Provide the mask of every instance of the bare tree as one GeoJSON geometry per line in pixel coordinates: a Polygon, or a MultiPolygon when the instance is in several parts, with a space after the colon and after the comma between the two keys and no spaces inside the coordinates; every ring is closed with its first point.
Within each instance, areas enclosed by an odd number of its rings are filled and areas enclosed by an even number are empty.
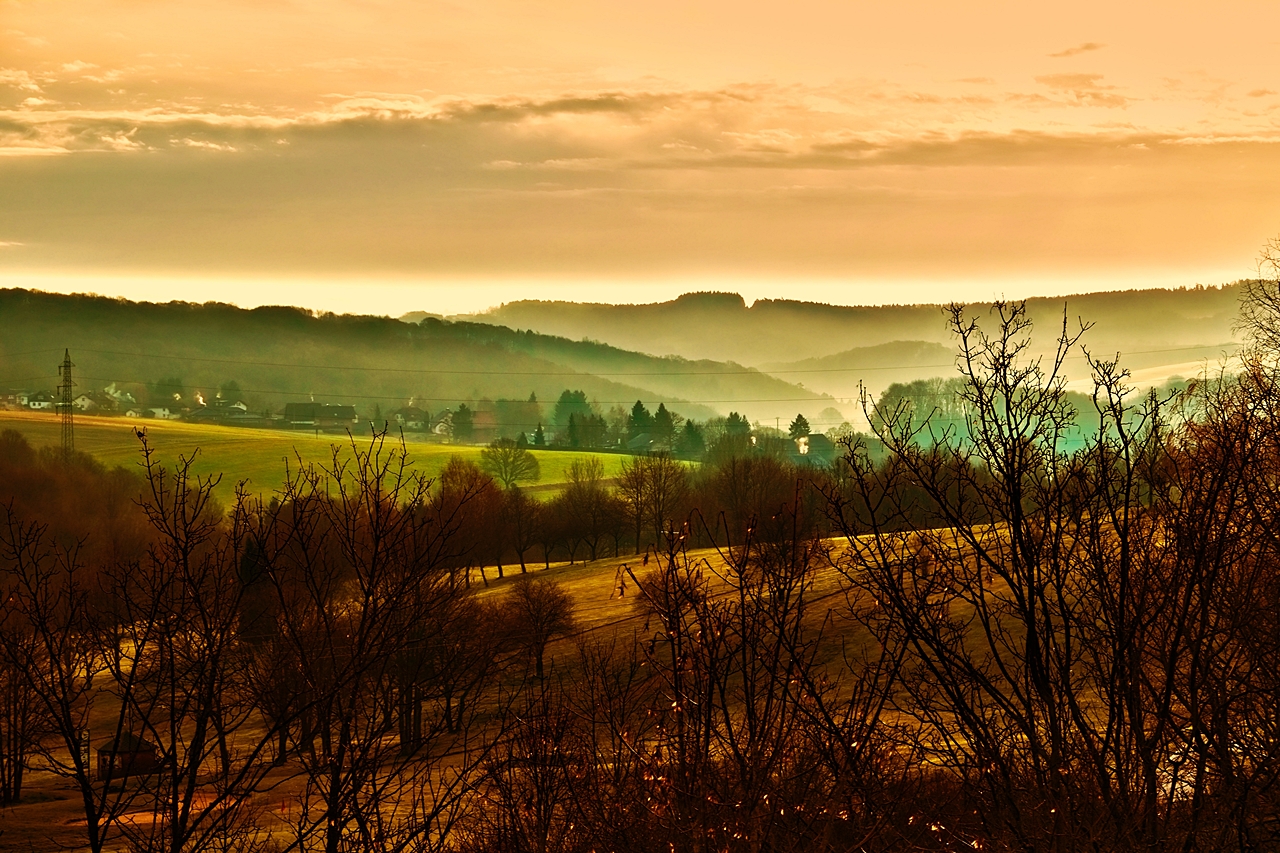
{"type": "Polygon", "coordinates": [[[481,469],[491,476],[505,488],[509,489],[519,482],[536,482],[540,477],[540,466],[536,456],[531,452],[510,439],[499,438],[492,442],[481,451],[481,469]]]}
{"type": "Polygon", "coordinates": [[[443,699],[456,694],[431,683],[433,650],[439,631],[466,630],[466,625],[443,617],[470,595],[451,568],[460,554],[455,540],[466,517],[467,494],[453,494],[448,501],[432,500],[431,483],[411,473],[404,446],[388,446],[379,434],[367,450],[352,443],[348,457],[335,448],[332,464],[325,470],[303,468],[286,484],[279,506],[264,508],[257,549],[279,602],[280,636],[302,677],[312,712],[303,719],[299,759],[306,784],[292,823],[292,850],[430,850],[444,846],[464,804],[471,777],[493,744],[473,724],[482,707],[477,697],[489,684],[483,666],[466,689],[472,701],[464,706],[454,701],[446,713],[443,699]]]}
{"type": "MultiPolygon", "coordinates": [[[[25,773],[45,727],[45,718],[41,713],[40,702],[25,669],[26,663],[37,659],[36,633],[19,612],[10,612],[6,618],[0,620],[0,644],[6,651],[0,655],[0,805],[7,805],[21,801],[25,773]]],[[[4,510],[11,529],[3,541],[11,548],[23,537],[20,532],[12,529],[12,507],[4,510]]],[[[0,585],[0,594],[6,599],[9,585],[7,577],[0,585]]]]}
{"type": "Polygon", "coordinates": [[[877,466],[854,448],[848,501],[836,501],[851,546],[844,569],[851,584],[867,591],[887,613],[876,629],[882,641],[906,644],[901,709],[918,721],[919,744],[973,807],[956,808],[943,823],[997,845],[1046,850],[1222,847],[1222,777],[1212,764],[1232,748],[1209,746],[1207,709],[1221,707],[1224,684],[1213,685],[1209,663],[1237,648],[1223,622],[1227,581],[1256,549],[1239,525],[1245,455],[1183,451],[1182,445],[1205,428],[1192,419],[1170,432],[1160,399],[1135,402],[1116,363],[1094,360],[1099,431],[1081,451],[1063,449],[1075,415],[1066,402],[1061,366],[1080,336],[1063,329],[1048,367],[1027,355],[1029,324],[1023,304],[995,304],[996,331],[989,336],[956,306],[950,316],[960,341],[967,423],[964,437],[944,433],[940,442],[916,441],[923,425],[882,412],[880,437],[893,455],[877,466]]]}
{"type": "Polygon", "coordinates": [[[514,643],[525,651],[533,665],[538,681],[545,680],[544,661],[547,647],[554,638],[571,633],[575,627],[572,598],[560,585],[549,579],[523,574],[516,578],[504,600],[505,621],[514,643]]]}
{"type": "Polygon", "coordinates": [[[473,463],[455,456],[451,458],[441,473],[430,505],[438,528],[448,534],[441,536],[441,558],[449,566],[455,582],[460,574],[464,584],[470,587],[473,568],[498,563],[499,568],[507,537],[493,534],[506,526],[503,514],[503,495],[492,479],[473,463]]]}
{"type": "Polygon", "coordinates": [[[522,573],[527,572],[526,555],[542,536],[542,526],[545,522],[543,505],[538,501],[530,497],[516,485],[506,490],[504,495],[503,512],[511,547],[516,553],[522,573]]]}
{"type": "Polygon", "coordinates": [[[562,689],[564,704],[579,723],[577,737],[561,750],[576,750],[572,766],[576,771],[569,793],[572,798],[574,823],[579,829],[582,846],[592,849],[630,850],[661,842],[651,794],[657,764],[653,751],[659,740],[656,733],[661,724],[659,686],[648,663],[640,634],[625,630],[613,635],[581,637],[578,650],[578,678],[562,689]]]}
{"type": "Polygon", "coordinates": [[[624,462],[619,479],[618,493],[627,518],[633,529],[636,542],[636,553],[640,552],[645,528],[652,534],[652,542],[661,542],[665,530],[676,520],[684,517],[689,509],[686,505],[690,490],[688,471],[686,466],[675,460],[667,453],[658,453],[647,456],[637,457],[624,462]]]}
{"type": "MultiPolygon", "coordinates": [[[[32,746],[49,771],[70,781],[79,795],[85,819],[86,843],[94,853],[100,852],[117,831],[116,820],[129,806],[134,792],[118,784],[119,776],[113,761],[104,776],[99,779],[92,764],[90,718],[94,717],[114,741],[128,730],[126,709],[136,680],[130,675],[104,692],[99,682],[107,672],[106,662],[121,646],[107,642],[117,634],[103,577],[81,563],[77,549],[60,548],[48,540],[46,527],[37,522],[24,522],[5,507],[4,524],[0,526],[0,556],[4,560],[5,601],[2,650],[9,666],[21,673],[38,702],[38,710],[48,734],[32,746]]],[[[144,652],[151,637],[142,637],[144,652]]]]}
{"type": "Polygon", "coordinates": [[[838,695],[820,661],[824,620],[812,608],[815,570],[826,561],[824,544],[805,535],[796,502],[791,503],[792,536],[763,541],[750,536],[741,545],[719,551],[714,560],[689,557],[687,527],[668,531],[659,565],[639,581],[651,636],[642,648],[658,694],[650,712],[656,718],[648,753],[654,757],[646,771],[656,836],[675,850],[734,849],[810,850],[829,844],[855,846],[878,822],[863,817],[875,808],[866,794],[875,784],[842,776],[849,770],[876,766],[872,759],[892,752],[879,733],[881,713],[893,688],[894,659],[876,653],[876,664],[854,675],[861,687],[844,684],[838,695]],[[861,834],[847,828],[852,817],[861,834]],[[853,813],[837,804],[857,804],[853,813]]]}
{"type": "Polygon", "coordinates": [[[574,460],[568,471],[569,481],[565,489],[552,505],[552,511],[563,527],[563,536],[571,541],[570,561],[573,561],[574,544],[581,541],[587,545],[591,561],[598,558],[601,542],[612,534],[616,537],[623,513],[619,499],[608,489],[603,476],[603,466],[597,457],[574,460]]]}
{"type": "Polygon", "coordinates": [[[575,820],[574,790],[583,774],[576,721],[559,684],[543,681],[525,695],[523,703],[512,710],[514,719],[506,737],[487,762],[479,785],[483,806],[474,810],[464,825],[462,851],[498,850],[538,853],[581,849],[580,840],[586,829],[575,820]]]}
{"type": "Polygon", "coordinates": [[[634,553],[639,554],[642,548],[647,508],[645,498],[649,488],[648,467],[643,463],[644,457],[633,457],[624,461],[621,467],[615,494],[618,498],[624,514],[631,528],[634,539],[634,553]]]}
{"type": "Polygon", "coordinates": [[[239,637],[244,587],[239,572],[247,539],[245,497],[240,492],[228,520],[212,499],[217,478],[198,478],[191,474],[192,457],[183,457],[171,472],[160,465],[150,444],[141,436],[148,492],[140,503],[153,530],[153,543],[143,561],[115,567],[106,573],[112,598],[118,603],[105,670],[115,684],[132,686],[120,696],[133,734],[160,747],[165,771],[136,780],[137,797],[154,815],[150,821],[120,823],[134,849],[177,851],[220,849],[229,845],[245,850],[255,850],[267,841],[256,825],[255,797],[272,765],[273,745],[289,718],[277,718],[262,726],[245,677],[246,650],[239,637]]]}

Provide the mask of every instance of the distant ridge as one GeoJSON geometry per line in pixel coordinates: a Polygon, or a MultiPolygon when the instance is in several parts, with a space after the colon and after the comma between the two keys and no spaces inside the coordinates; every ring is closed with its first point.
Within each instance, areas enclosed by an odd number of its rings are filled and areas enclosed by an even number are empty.
{"type": "MultiPolygon", "coordinates": [[[[637,305],[528,301],[511,302],[484,313],[456,318],[523,328],[576,340],[587,338],[642,353],[733,361],[750,366],[787,363],[900,341],[918,341],[954,347],[940,305],[839,306],[796,299],[760,299],[749,307],[739,294],[691,293],[670,301],[637,305]]],[[[1036,297],[1027,300],[1029,311],[1046,342],[1061,329],[1064,304],[1073,327],[1080,318],[1095,325],[1085,340],[1098,352],[1121,352],[1183,346],[1211,347],[1233,341],[1240,283],[1219,286],[1088,293],[1064,297],[1036,297]]],[[[980,303],[972,309],[984,313],[988,306],[980,303]]]]}

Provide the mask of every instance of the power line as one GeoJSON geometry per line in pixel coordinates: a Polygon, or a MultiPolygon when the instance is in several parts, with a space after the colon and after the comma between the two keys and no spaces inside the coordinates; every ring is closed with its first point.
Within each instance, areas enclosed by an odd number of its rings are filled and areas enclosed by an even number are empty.
{"type": "MultiPolygon", "coordinates": [[[[682,371],[678,370],[624,371],[599,371],[589,368],[554,371],[474,370],[466,369],[399,367],[374,367],[350,365],[335,365],[215,358],[209,357],[90,349],[84,348],[77,351],[96,354],[165,360],[191,361],[217,364],[319,370],[356,371],[374,373],[399,373],[445,375],[514,376],[577,376],[620,377],[643,376],[755,376],[768,377],[782,375],[955,368],[956,363],[912,364],[771,370],[752,368],[733,370],[682,371]]],[[[1121,353],[1127,356],[1210,350],[1215,345],[1192,345],[1121,353]]],[[[53,350],[38,350],[24,353],[3,354],[9,358],[57,351],[53,350]]],[[[1082,354],[1066,357],[1070,360],[1083,360],[1090,357],[1082,354]]],[[[533,355],[512,350],[516,354],[533,355]]]]}
{"type": "MultiPolygon", "coordinates": [[[[251,366],[271,366],[308,369],[348,370],[366,372],[380,372],[501,376],[643,376],[746,375],[771,376],[754,369],[739,371],[705,372],[595,373],[565,372],[475,371],[321,365],[208,358],[193,356],[168,356],[159,354],[85,349],[79,351],[100,354],[161,359],[168,359],[251,366]]],[[[814,391],[810,397],[782,398],[689,399],[671,395],[661,395],[651,389],[643,389],[660,401],[670,401],[673,405],[682,404],[711,406],[718,405],[769,404],[789,403],[810,404],[819,403],[838,404],[842,401],[832,393],[814,391]]],[[[850,372],[860,370],[908,370],[956,366],[952,364],[883,366],[875,368],[840,368],[785,371],[791,373],[830,372],[850,372]]],[[[314,391],[291,391],[274,389],[240,389],[242,393],[289,397],[313,397],[314,391]]],[[[387,401],[390,397],[386,394],[362,394],[335,392],[325,395],[340,399],[387,401]]],[[[1212,347],[1198,346],[1184,346],[1131,352],[1129,355],[1157,354],[1173,352],[1202,351],[1212,347]]],[[[79,377],[87,382],[147,384],[144,380],[104,377],[79,377]]],[[[451,404],[461,397],[425,397],[413,394],[413,401],[451,404]]],[[[44,381],[45,376],[0,380],[6,385],[44,381]]],[[[595,404],[606,406],[633,404],[632,399],[620,400],[594,400],[595,404]]],[[[55,352],[57,350],[38,350],[8,355],[8,357],[55,352]]],[[[507,403],[517,404],[525,402],[520,400],[501,400],[507,403]]],[[[1088,357],[1081,355],[1068,358],[1081,359],[1088,357]]]]}
{"type": "MultiPolygon", "coordinates": [[[[769,398],[691,399],[659,394],[647,389],[640,390],[647,390],[655,402],[670,402],[674,405],[684,404],[699,405],[729,405],[771,403],[825,403],[829,405],[840,404],[841,399],[827,392],[814,392],[813,397],[795,398],[769,398]]],[[[241,389],[239,393],[308,398],[315,396],[314,391],[293,391],[278,389],[241,389]]],[[[386,394],[359,394],[343,392],[323,393],[322,395],[338,399],[385,401],[396,396],[386,394]]],[[[91,382],[135,384],[142,385],[149,384],[142,380],[113,377],[89,377],[81,376],[80,379],[91,382]]],[[[427,397],[419,395],[410,395],[415,402],[444,403],[453,403],[464,399],[458,396],[444,397],[427,397]]],[[[48,377],[27,377],[0,380],[3,385],[43,381],[48,377]]],[[[636,401],[629,398],[625,400],[591,400],[596,405],[631,405],[636,401]]],[[[519,405],[528,402],[524,400],[499,399],[488,401],[519,405]]]]}

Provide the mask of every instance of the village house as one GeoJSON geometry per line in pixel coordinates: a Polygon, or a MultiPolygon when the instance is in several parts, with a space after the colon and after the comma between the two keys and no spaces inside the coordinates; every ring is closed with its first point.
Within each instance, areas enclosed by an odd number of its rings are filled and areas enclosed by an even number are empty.
{"type": "Polygon", "coordinates": [[[283,421],[287,428],[319,429],[341,429],[356,426],[360,420],[353,406],[322,403],[290,403],[285,406],[283,421]]]}
{"type": "Polygon", "coordinates": [[[26,404],[27,408],[34,410],[54,410],[56,399],[53,394],[44,391],[29,395],[26,404]]]}
{"type": "Polygon", "coordinates": [[[76,411],[87,413],[114,414],[119,410],[119,403],[106,393],[90,391],[80,394],[73,400],[72,404],[76,411]]]}
{"type": "Polygon", "coordinates": [[[10,389],[0,393],[0,410],[17,410],[27,408],[27,403],[29,396],[29,392],[16,389],[10,389]]]}
{"type": "Polygon", "coordinates": [[[247,404],[241,401],[231,401],[217,397],[210,405],[197,407],[185,416],[185,420],[198,423],[211,423],[246,426],[256,426],[265,424],[266,420],[262,415],[249,413],[247,404]]]}
{"type": "Polygon", "coordinates": [[[396,423],[405,430],[418,431],[425,429],[429,419],[429,413],[415,406],[410,405],[395,412],[392,417],[396,423]]]}

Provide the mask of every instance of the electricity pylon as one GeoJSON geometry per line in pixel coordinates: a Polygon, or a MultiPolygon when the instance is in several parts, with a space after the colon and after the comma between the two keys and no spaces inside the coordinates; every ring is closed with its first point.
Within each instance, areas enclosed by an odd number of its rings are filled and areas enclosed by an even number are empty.
{"type": "Polygon", "coordinates": [[[61,378],[59,400],[57,404],[61,418],[62,456],[68,460],[74,452],[73,397],[73,389],[75,384],[72,379],[72,371],[73,365],[67,348],[64,357],[64,361],[58,370],[61,378]]]}

